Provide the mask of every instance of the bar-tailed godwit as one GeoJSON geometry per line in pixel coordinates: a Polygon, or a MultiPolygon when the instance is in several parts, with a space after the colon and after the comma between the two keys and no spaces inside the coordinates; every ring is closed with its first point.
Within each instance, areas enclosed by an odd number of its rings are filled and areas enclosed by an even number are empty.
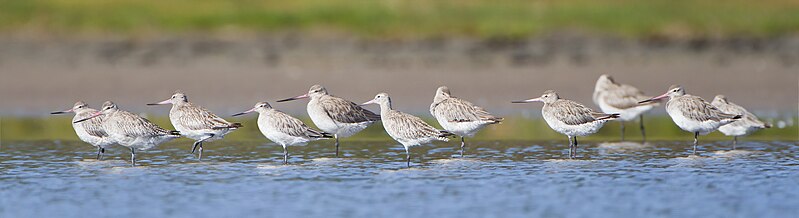
{"type": "Polygon", "coordinates": [[[238,116],[253,112],[258,112],[259,116],[257,121],[259,129],[264,136],[270,140],[282,146],[284,151],[284,164],[288,164],[288,152],[287,147],[293,145],[304,145],[311,141],[328,138],[333,138],[330,134],[310,128],[300,120],[278,110],[274,109],[267,102],[259,102],[251,109],[231,116],[238,116]]]}
{"type": "Polygon", "coordinates": [[[547,124],[555,131],[565,135],[569,138],[569,158],[575,158],[577,149],[577,136],[585,136],[596,133],[607,121],[618,118],[620,114],[607,114],[596,112],[589,108],[579,103],[573,101],[560,98],[556,92],[552,90],[547,90],[541,97],[525,100],[517,101],[513,101],[513,103],[543,102],[542,115],[547,124]]]}
{"type": "Polygon", "coordinates": [[[134,167],[136,163],[135,153],[135,149],[146,150],[156,146],[160,144],[180,137],[179,132],[167,130],[160,127],[146,119],[130,112],[122,110],[117,108],[116,104],[110,101],[106,101],[103,105],[101,110],[85,118],[74,121],[73,123],[80,123],[104,115],[105,120],[102,124],[103,128],[115,142],[130,149],[131,155],[131,163],[134,167]]]}
{"type": "Polygon", "coordinates": [[[728,136],[733,136],[733,145],[732,149],[735,150],[737,145],[737,136],[744,136],[752,133],[760,129],[770,128],[771,125],[760,120],[754,115],[741,106],[728,101],[726,97],[722,95],[717,95],[711,103],[714,106],[723,112],[729,114],[740,114],[744,116],[742,118],[729,124],[720,126],[718,130],[728,136]]]}
{"type": "Polygon", "coordinates": [[[597,104],[604,113],[611,114],[618,113],[621,127],[621,140],[623,141],[625,137],[625,129],[624,122],[639,118],[640,129],[644,142],[646,139],[643,117],[643,113],[652,109],[660,103],[659,101],[651,101],[645,104],[639,104],[638,102],[651,98],[651,96],[647,96],[637,88],[630,85],[617,83],[611,76],[605,74],[600,76],[596,83],[593,98],[594,103],[597,104]]]}
{"type": "Polygon", "coordinates": [[[482,108],[475,105],[468,101],[455,97],[451,96],[449,88],[445,86],[441,86],[437,90],[434,97],[433,102],[430,107],[430,112],[437,120],[442,127],[449,132],[457,135],[461,137],[461,146],[460,155],[463,157],[465,142],[464,137],[472,137],[481,129],[491,124],[496,124],[501,122],[504,118],[494,116],[482,108]]]}
{"type": "Polygon", "coordinates": [[[665,98],[669,98],[666,107],[667,112],[677,126],[686,131],[694,133],[693,155],[696,155],[696,148],[698,144],[698,136],[707,134],[719,128],[720,126],[728,124],[742,117],[741,115],[735,114],[728,114],[723,112],[700,97],[686,94],[684,89],[678,85],[672,85],[665,94],[639,102],[643,104],[665,98]]]}
{"type": "Polygon", "coordinates": [[[424,144],[429,144],[436,140],[441,141],[448,141],[448,136],[454,135],[444,130],[439,130],[426,123],[421,119],[415,116],[392,109],[390,97],[385,93],[379,93],[373,99],[362,104],[362,105],[373,104],[378,104],[380,107],[380,116],[385,130],[392,138],[400,143],[404,146],[406,153],[406,164],[410,168],[410,158],[409,147],[418,146],[424,144]]]}
{"type": "Polygon", "coordinates": [[[232,123],[223,119],[206,109],[202,107],[189,102],[186,95],[179,90],[168,99],[157,103],[151,103],[146,105],[157,105],[172,104],[169,116],[171,122],[175,129],[180,132],[183,136],[196,140],[193,144],[191,151],[193,154],[198,147],[199,151],[198,159],[202,159],[203,149],[203,142],[209,142],[215,140],[222,139],[225,135],[243,126],[239,123],[232,123]]]}
{"type": "Polygon", "coordinates": [[[306,94],[290,98],[276,101],[281,102],[307,98],[310,98],[307,109],[308,114],[315,125],[321,130],[334,135],[335,139],[336,153],[337,158],[339,154],[339,138],[349,137],[363,130],[373,123],[380,120],[380,116],[368,110],[364,109],[358,105],[350,101],[328,94],[327,90],[321,85],[313,85],[306,94]]]}
{"type": "Polygon", "coordinates": [[[50,114],[76,113],[72,120],[73,121],[72,125],[79,139],[97,148],[97,160],[102,160],[106,148],[115,143],[103,129],[102,124],[105,119],[103,115],[87,122],[75,123],[73,122],[89,117],[99,111],[89,107],[89,105],[81,101],[77,101],[71,109],[53,112],[50,114]]]}

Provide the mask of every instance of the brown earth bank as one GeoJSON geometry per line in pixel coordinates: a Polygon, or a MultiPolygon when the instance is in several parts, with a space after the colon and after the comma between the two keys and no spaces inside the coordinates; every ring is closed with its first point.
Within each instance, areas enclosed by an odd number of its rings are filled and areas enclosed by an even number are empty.
{"type": "Polygon", "coordinates": [[[284,34],[248,37],[184,36],[137,38],[112,37],[52,38],[0,37],[0,116],[38,116],[53,110],[69,108],[78,99],[97,107],[105,100],[113,100],[125,109],[138,112],[165,114],[168,108],[148,108],[145,103],[163,100],[179,89],[187,93],[191,100],[223,115],[247,109],[257,101],[270,101],[274,107],[300,115],[304,114],[304,102],[274,103],[275,100],[302,94],[313,84],[323,84],[333,94],[358,102],[368,101],[378,92],[389,92],[396,109],[426,115],[436,87],[447,84],[455,96],[468,99],[498,114],[533,114],[541,106],[509,104],[513,100],[535,97],[548,89],[556,90],[564,97],[597,108],[591,101],[594,82],[600,74],[611,74],[619,81],[637,86],[650,95],[660,94],[673,84],[682,84],[689,93],[701,96],[709,101],[717,94],[723,94],[733,101],[766,116],[785,114],[796,115],[799,102],[799,37],[768,38],[684,39],[676,40],[659,38],[637,39],[569,34],[557,34],[521,40],[490,39],[486,40],[467,39],[383,40],[284,34]]]}

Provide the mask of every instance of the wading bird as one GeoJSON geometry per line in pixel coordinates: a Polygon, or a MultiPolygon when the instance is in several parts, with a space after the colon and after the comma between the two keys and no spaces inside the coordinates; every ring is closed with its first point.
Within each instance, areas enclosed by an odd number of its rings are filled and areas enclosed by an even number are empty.
{"type": "Polygon", "coordinates": [[[573,101],[560,98],[556,92],[552,90],[547,90],[541,97],[525,100],[511,102],[514,103],[543,102],[542,115],[547,124],[555,131],[567,136],[569,140],[569,158],[575,158],[577,149],[577,136],[587,136],[595,133],[608,121],[618,118],[620,114],[607,114],[596,112],[589,108],[579,103],[573,101]]]}
{"type": "Polygon", "coordinates": [[[604,113],[611,114],[618,113],[621,127],[621,140],[624,141],[625,131],[625,122],[630,121],[638,117],[640,125],[640,129],[643,140],[645,141],[646,137],[644,125],[643,114],[652,109],[660,103],[659,101],[651,101],[644,104],[639,104],[638,102],[651,98],[651,96],[647,96],[635,87],[625,84],[618,83],[610,76],[605,74],[600,76],[596,83],[593,98],[594,103],[597,104],[604,113]]]}
{"type": "Polygon", "coordinates": [[[718,130],[728,136],[733,136],[733,144],[732,149],[735,150],[737,145],[737,140],[738,136],[744,136],[761,129],[770,128],[771,125],[760,120],[753,114],[748,111],[744,108],[727,100],[725,96],[717,94],[711,104],[723,112],[729,114],[742,114],[742,118],[726,125],[720,126],[718,130]]]}
{"type": "Polygon", "coordinates": [[[116,104],[110,101],[106,101],[103,105],[101,110],[89,116],[89,117],[74,121],[73,123],[79,123],[104,116],[105,120],[102,124],[103,128],[110,137],[117,143],[130,149],[131,155],[131,165],[135,166],[136,162],[135,149],[146,150],[156,146],[160,144],[180,137],[179,132],[167,130],[160,127],[146,119],[130,112],[118,109],[116,104]]]}
{"type": "Polygon", "coordinates": [[[361,105],[374,104],[380,105],[380,115],[385,131],[395,140],[404,146],[406,153],[406,161],[407,167],[410,167],[410,157],[409,148],[415,146],[432,143],[434,141],[448,141],[448,136],[454,135],[444,130],[438,130],[426,123],[421,119],[415,116],[392,109],[390,97],[385,93],[379,93],[371,100],[361,105]]]}
{"type": "Polygon", "coordinates": [[[741,115],[729,114],[723,112],[700,97],[686,94],[684,89],[678,85],[672,85],[665,94],[639,102],[643,104],[665,98],[669,98],[666,107],[667,112],[678,127],[685,131],[694,133],[693,155],[696,155],[696,148],[698,144],[698,136],[707,134],[719,128],[720,126],[728,124],[741,118],[741,115]]]}
{"type": "Polygon", "coordinates": [[[358,105],[350,101],[328,94],[327,90],[321,85],[312,85],[307,94],[276,101],[281,102],[307,98],[311,98],[307,105],[307,112],[314,124],[321,130],[334,135],[335,140],[336,152],[336,157],[339,157],[339,138],[343,138],[351,136],[363,130],[373,123],[380,120],[380,116],[368,110],[364,109],[358,105]]]}
{"type": "Polygon", "coordinates": [[[102,160],[106,148],[115,143],[103,129],[102,124],[105,119],[104,116],[101,116],[86,122],[76,123],[74,122],[89,117],[98,112],[98,111],[89,107],[89,105],[81,101],[77,101],[71,109],[53,112],[50,114],[76,113],[72,120],[73,121],[72,126],[79,138],[83,141],[97,148],[97,160],[102,160]]]}
{"type": "Polygon", "coordinates": [[[198,147],[199,151],[198,159],[202,159],[203,149],[203,142],[207,142],[215,140],[222,139],[225,135],[243,126],[239,123],[232,123],[223,119],[204,108],[189,102],[186,95],[178,91],[168,99],[157,103],[151,103],[146,105],[157,105],[172,104],[169,116],[171,122],[175,129],[180,132],[183,136],[196,140],[193,144],[191,151],[193,154],[198,147]]]}
{"type": "Polygon", "coordinates": [[[274,109],[267,102],[259,102],[251,109],[231,116],[238,116],[253,112],[257,112],[259,114],[257,123],[260,131],[268,139],[282,146],[284,151],[284,164],[288,164],[288,152],[287,147],[294,145],[304,145],[311,141],[328,138],[333,138],[330,134],[310,128],[300,120],[278,110],[274,109]]]}
{"type": "Polygon", "coordinates": [[[492,114],[466,100],[451,96],[449,88],[445,86],[442,86],[437,89],[432,103],[430,107],[430,112],[437,120],[442,127],[449,132],[457,135],[461,137],[461,147],[460,154],[463,158],[465,143],[464,137],[472,137],[481,129],[491,124],[497,124],[501,122],[503,118],[493,116],[492,114]]]}

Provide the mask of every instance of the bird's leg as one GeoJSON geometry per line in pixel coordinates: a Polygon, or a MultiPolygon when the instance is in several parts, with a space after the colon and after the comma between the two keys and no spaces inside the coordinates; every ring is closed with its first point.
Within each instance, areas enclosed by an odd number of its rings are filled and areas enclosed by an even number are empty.
{"type": "Polygon", "coordinates": [[[573,154],[575,158],[577,157],[577,153],[578,143],[577,138],[578,137],[574,136],[574,140],[573,140],[574,142],[573,151],[574,149],[573,154]]]}
{"type": "Polygon", "coordinates": [[[102,160],[104,158],[105,148],[101,148],[100,151],[101,155],[100,153],[100,160],[102,160]]]}
{"type": "Polygon", "coordinates": [[[339,137],[338,139],[337,134],[334,134],[335,142],[336,151],[335,154],[337,159],[339,156],[339,147],[340,143],[339,142],[339,137]]]}
{"type": "Polygon", "coordinates": [[[288,153],[287,146],[283,146],[284,154],[284,165],[288,164],[287,157],[288,159],[288,153]]]}
{"type": "Polygon", "coordinates": [[[196,149],[198,146],[198,145],[202,143],[202,140],[198,140],[199,141],[195,141],[193,144],[192,148],[191,153],[194,154],[196,149]]]}
{"type": "Polygon", "coordinates": [[[640,126],[641,134],[643,139],[641,140],[644,142],[646,142],[646,136],[645,132],[644,123],[643,115],[642,114],[638,117],[640,118],[639,124],[640,122],[640,126]]]}
{"type": "Polygon", "coordinates": [[[736,150],[737,140],[737,136],[734,136],[732,150],[736,150]]]}
{"type": "Polygon", "coordinates": [[[101,160],[102,147],[99,147],[98,145],[98,149],[97,153],[96,158],[98,161],[101,160]]]}
{"type": "Polygon", "coordinates": [[[409,169],[410,167],[410,163],[411,159],[409,151],[409,147],[405,146],[404,146],[406,153],[406,164],[409,169]]]}
{"type": "Polygon", "coordinates": [[[460,149],[461,147],[460,154],[461,158],[463,158],[464,155],[465,141],[464,137],[462,135],[461,140],[461,145],[460,149]]]}
{"type": "Polygon", "coordinates": [[[696,153],[698,142],[698,138],[699,132],[695,132],[694,137],[693,151],[693,155],[696,155],[696,153]]]}
{"type": "Polygon", "coordinates": [[[130,147],[131,155],[131,165],[135,167],[136,164],[135,151],[133,147],[130,147]]]}
{"type": "Polygon", "coordinates": [[[194,149],[199,148],[198,160],[200,160],[202,159],[203,147],[203,142],[215,136],[214,134],[209,134],[194,143],[192,150],[192,154],[196,150],[194,149]]]}
{"type": "Polygon", "coordinates": [[[620,121],[621,131],[620,129],[621,133],[621,141],[624,141],[625,139],[625,128],[624,121],[620,121]]]}
{"type": "Polygon", "coordinates": [[[568,154],[570,159],[572,159],[573,143],[572,138],[571,136],[567,136],[569,141],[569,150],[568,154]]]}

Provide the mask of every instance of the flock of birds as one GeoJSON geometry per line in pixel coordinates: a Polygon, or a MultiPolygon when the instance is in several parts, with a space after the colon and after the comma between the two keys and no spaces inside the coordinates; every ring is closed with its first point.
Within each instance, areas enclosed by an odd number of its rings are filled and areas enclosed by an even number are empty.
{"type": "MultiPolygon", "coordinates": [[[[265,137],[284,148],[284,164],[288,163],[288,146],[305,144],[314,140],[334,138],[337,158],[339,154],[339,138],[352,136],[376,122],[381,121],[387,134],[405,147],[406,163],[409,168],[411,159],[409,148],[438,141],[448,141],[450,136],[460,136],[462,157],[466,137],[471,137],[486,126],[500,123],[503,119],[468,101],[452,96],[446,85],[437,89],[429,111],[444,129],[439,130],[415,116],[393,109],[389,95],[385,93],[378,93],[372,100],[359,104],[329,94],[323,86],[313,85],[306,94],[277,101],[282,102],[308,98],[307,111],[312,121],[320,130],[310,128],[297,118],[275,109],[268,102],[259,102],[251,109],[231,116],[238,116],[254,112],[258,113],[257,127],[265,137]],[[361,106],[376,103],[380,108],[379,115],[361,106]]],[[[662,95],[651,97],[632,86],[615,82],[611,76],[602,75],[596,83],[593,99],[603,112],[597,112],[577,102],[560,98],[557,92],[550,90],[537,98],[512,102],[518,103],[543,102],[542,115],[548,125],[556,131],[569,137],[569,158],[576,158],[577,137],[596,133],[606,122],[617,119],[622,121],[622,141],[624,137],[624,122],[640,118],[640,129],[645,141],[645,135],[642,114],[654,108],[667,98],[666,111],[678,127],[694,134],[693,154],[695,155],[699,136],[718,130],[729,136],[734,136],[733,150],[739,136],[747,135],[759,129],[771,127],[742,107],[730,102],[723,96],[719,95],[710,103],[697,96],[689,95],[681,86],[672,86],[662,95]]],[[[169,99],[148,105],[173,105],[168,116],[176,131],[167,130],[136,114],[120,109],[112,101],[106,101],[100,110],[91,109],[85,102],[77,102],[72,109],[55,112],[51,114],[75,113],[72,124],[79,138],[98,148],[97,159],[101,160],[106,148],[111,145],[118,144],[130,149],[132,166],[136,164],[135,150],[147,150],[160,144],[183,136],[194,140],[191,153],[198,152],[198,158],[202,159],[203,143],[220,139],[243,125],[229,122],[206,109],[190,102],[185,94],[176,91],[169,99]]]]}

